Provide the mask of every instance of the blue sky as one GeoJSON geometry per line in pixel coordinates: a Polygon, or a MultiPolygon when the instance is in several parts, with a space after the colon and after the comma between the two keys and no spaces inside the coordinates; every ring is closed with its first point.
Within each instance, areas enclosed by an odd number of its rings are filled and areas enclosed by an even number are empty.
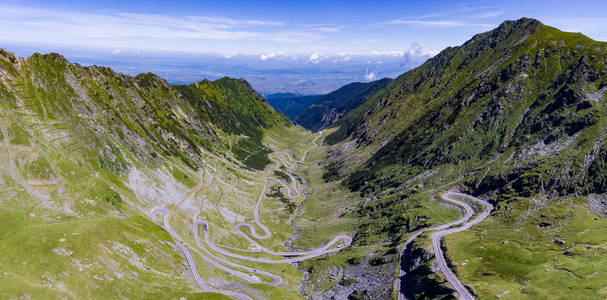
{"type": "Polygon", "coordinates": [[[528,16],[563,30],[581,32],[597,40],[607,40],[607,1],[340,1],[128,1],[23,1],[0,1],[0,46],[26,56],[34,52],[60,52],[72,60],[84,63],[104,63],[122,72],[131,73],[146,71],[156,72],[174,82],[184,82],[227,75],[249,79],[255,87],[265,92],[277,91],[324,92],[350,80],[370,80],[385,76],[396,76],[449,46],[459,45],[477,33],[492,29],[505,20],[528,16]],[[284,72],[291,68],[302,74],[280,84],[263,73],[280,78],[280,69],[284,72]],[[349,75],[341,74],[339,70],[347,70],[349,75]],[[197,64],[204,70],[191,68],[197,64]],[[306,84],[312,80],[317,84],[306,84]]]}

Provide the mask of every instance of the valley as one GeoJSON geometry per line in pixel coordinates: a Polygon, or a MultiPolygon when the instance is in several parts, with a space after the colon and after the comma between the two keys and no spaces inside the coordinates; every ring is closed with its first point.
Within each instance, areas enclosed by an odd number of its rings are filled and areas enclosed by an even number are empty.
{"type": "MultiPolygon", "coordinates": [[[[308,152],[314,148],[308,148],[303,154],[300,160],[296,161],[287,153],[277,156],[271,156],[270,159],[277,163],[275,170],[280,170],[281,166],[290,171],[288,175],[292,184],[291,187],[280,180],[273,177],[266,177],[258,200],[254,209],[255,224],[264,231],[263,235],[257,233],[254,226],[248,223],[240,223],[235,226],[235,231],[249,241],[256,251],[245,249],[239,249],[229,246],[217,246],[210,240],[209,233],[210,224],[202,220],[195,220],[192,227],[197,246],[203,250],[208,256],[201,253],[195,248],[183,240],[170,226],[170,212],[164,208],[154,208],[151,212],[154,222],[158,213],[164,215],[164,227],[179,244],[179,248],[185,255],[196,282],[203,290],[222,294],[240,299],[253,299],[245,294],[216,289],[211,287],[203,281],[198,273],[194,260],[188,249],[191,249],[207,262],[243,280],[258,284],[266,284],[272,286],[279,286],[283,280],[280,276],[234,263],[216,256],[209,250],[207,246],[213,251],[229,257],[251,262],[270,263],[292,263],[316,257],[338,251],[343,247],[348,246],[352,241],[351,237],[344,235],[337,236],[325,245],[317,249],[305,251],[276,252],[257,243],[253,238],[265,240],[271,238],[272,234],[262,222],[259,213],[260,207],[266,195],[266,191],[270,182],[273,181],[286,189],[288,197],[294,199],[301,197],[301,190],[297,186],[297,182],[291,172],[298,164],[305,160],[308,152]],[[220,247],[241,252],[263,252],[275,256],[292,257],[279,260],[246,256],[230,252],[220,247]],[[264,282],[257,276],[249,273],[253,273],[274,279],[271,283],[264,282]],[[204,236],[205,246],[201,241],[198,233],[200,224],[204,229],[204,236]],[[247,274],[224,267],[223,264],[250,272],[247,274]],[[242,231],[243,227],[249,228],[252,238],[242,231]]],[[[317,146],[316,142],[323,132],[320,132],[312,142],[313,147],[317,146]]]]}
{"type": "Polygon", "coordinates": [[[607,145],[604,141],[607,125],[607,45],[577,33],[564,32],[524,17],[475,36],[460,46],[450,47],[397,78],[349,84],[326,95],[265,99],[245,80],[226,77],[183,85],[170,83],[150,72],[131,77],[100,66],[80,66],[55,53],[21,57],[0,48],[0,251],[0,297],[5,298],[108,298],[255,299],[526,299],[605,298],[607,271],[607,145]]]}

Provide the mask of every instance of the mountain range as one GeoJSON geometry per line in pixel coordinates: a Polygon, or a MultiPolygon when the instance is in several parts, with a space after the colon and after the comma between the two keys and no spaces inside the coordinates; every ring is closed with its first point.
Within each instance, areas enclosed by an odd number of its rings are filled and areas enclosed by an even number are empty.
{"type": "Polygon", "coordinates": [[[326,95],[258,94],[246,80],[226,78],[175,86],[150,72],[131,77],[100,66],[80,66],[55,53],[22,58],[0,49],[0,161],[0,295],[4,298],[111,298],[266,299],[446,299],[458,297],[521,299],[568,298],[596,299],[605,297],[607,241],[607,114],[607,43],[549,27],[534,19],[523,18],[476,35],[461,46],[447,48],[418,67],[392,79],[348,84],[326,95]],[[479,221],[459,231],[466,224],[472,217],[479,221]]]}
{"type": "MultiPolygon", "coordinates": [[[[562,32],[532,19],[525,18],[515,21],[507,21],[494,30],[477,35],[461,46],[446,49],[419,67],[402,75],[338,122],[341,126],[324,140],[333,145],[324,177],[331,180],[343,178],[342,183],[368,200],[359,206],[354,214],[365,221],[360,226],[354,243],[367,244],[382,241],[399,241],[400,234],[429,226],[435,223],[408,213],[422,199],[446,189],[457,189],[488,200],[496,206],[489,220],[478,225],[477,229],[446,238],[443,245],[447,250],[453,269],[479,298],[488,298],[505,293],[514,298],[586,297],[595,299],[601,292],[599,260],[591,258],[605,250],[605,240],[597,238],[604,220],[605,168],[605,108],[607,43],[594,41],[580,34],[562,32]]],[[[413,287],[405,292],[411,298],[438,297],[439,287],[445,285],[431,273],[432,265],[411,259],[402,264],[408,271],[403,281],[413,287]]],[[[428,261],[427,249],[422,245],[409,250],[428,261]]]]}
{"type": "Polygon", "coordinates": [[[277,110],[283,113],[289,118],[293,120],[300,116],[307,108],[315,103],[315,102],[324,95],[302,95],[290,93],[275,93],[273,94],[265,95],[265,99],[267,100],[269,104],[277,110]]]}
{"type": "Polygon", "coordinates": [[[296,124],[302,126],[307,129],[315,131],[329,127],[333,125],[348,113],[368,100],[370,96],[382,89],[391,81],[388,77],[380,80],[365,83],[359,82],[350,83],[336,90],[324,95],[309,95],[305,96],[289,93],[279,93],[266,95],[266,99],[273,107],[282,112],[296,124]]]}

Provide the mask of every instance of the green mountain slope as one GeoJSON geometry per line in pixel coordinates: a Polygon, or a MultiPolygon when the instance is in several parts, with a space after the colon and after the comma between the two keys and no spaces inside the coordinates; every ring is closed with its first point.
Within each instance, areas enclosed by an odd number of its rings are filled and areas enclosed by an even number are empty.
{"type": "Polygon", "coordinates": [[[283,113],[292,120],[296,119],[313,104],[324,95],[308,95],[304,96],[293,94],[273,94],[271,95],[266,95],[266,99],[270,105],[279,111],[283,113]]]}
{"type": "MultiPolygon", "coordinates": [[[[22,58],[0,49],[0,225],[1,273],[0,294],[1,298],[114,298],[118,296],[130,298],[225,298],[218,294],[202,292],[192,279],[192,272],[173,236],[156,220],[155,208],[162,207],[171,212],[171,225],[188,243],[193,244],[192,223],[195,218],[207,220],[214,230],[212,238],[239,247],[248,248],[247,242],[233,233],[235,223],[254,220],[253,211],[265,177],[274,173],[267,153],[290,148],[298,156],[314,137],[293,126],[283,114],[276,112],[243,80],[225,78],[176,87],[152,74],[141,74],[135,77],[115,73],[111,69],[97,66],[85,67],[67,61],[58,54],[38,55],[22,58]]],[[[301,275],[293,265],[285,264],[270,268],[257,264],[255,268],[281,273],[286,283],[276,287],[263,285],[258,290],[249,287],[247,282],[216,268],[197,255],[194,259],[204,280],[219,288],[236,283],[236,287],[226,288],[266,298],[271,294],[296,299],[301,275]]],[[[263,211],[281,222],[267,226],[276,233],[265,245],[280,247],[294,230],[285,221],[296,213],[285,211],[285,205],[296,206],[295,202],[282,203],[268,195],[263,211]]]]}
{"type": "MultiPolygon", "coordinates": [[[[516,298],[529,298],[562,295],[566,298],[580,293],[589,298],[599,298],[604,292],[599,283],[607,269],[597,258],[607,250],[607,239],[590,233],[602,231],[605,203],[601,202],[605,193],[605,161],[607,126],[605,103],[607,99],[607,43],[594,41],[578,33],[566,33],[525,18],[515,21],[507,21],[494,30],[477,35],[461,46],[446,49],[419,67],[400,76],[385,89],[346,116],[338,129],[325,140],[335,146],[324,178],[331,179],[346,178],[342,183],[366,198],[352,215],[366,220],[360,225],[356,240],[362,244],[399,240],[409,232],[433,224],[421,218],[409,218],[408,210],[418,204],[420,197],[429,197],[447,189],[459,189],[487,199],[497,205],[490,218],[474,231],[450,236],[446,242],[455,270],[477,295],[486,298],[506,293],[516,298]],[[586,242],[588,247],[572,254],[571,250],[586,242]]],[[[419,288],[407,292],[422,297],[444,283],[433,278],[422,263],[406,280],[419,288]]],[[[418,255],[428,258],[422,239],[418,255]]]]}
{"type": "Polygon", "coordinates": [[[103,67],[74,65],[55,53],[21,58],[0,49],[0,295],[4,298],[168,298],[221,299],[228,293],[259,299],[394,299],[397,279],[408,298],[453,298],[453,288],[436,269],[430,232],[419,235],[401,257],[403,245],[415,232],[459,219],[461,211],[437,197],[448,190],[459,190],[490,201],[495,207],[488,218],[466,231],[446,236],[441,243],[454,274],[480,299],[605,298],[607,244],[607,113],[607,43],[594,41],[580,34],[562,32],[525,17],[478,35],[461,46],[448,49],[396,79],[348,85],[320,99],[297,120],[312,130],[331,127],[317,134],[292,125],[284,114],[277,112],[243,80],[227,78],[175,86],[152,74],[127,76],[103,67]],[[343,239],[328,248],[337,250],[295,263],[267,263],[297,256],[272,253],[316,249],[339,236],[343,239]],[[191,265],[202,280],[223,293],[204,292],[191,265]],[[218,247],[202,246],[196,242],[196,234],[218,247]],[[190,244],[191,258],[179,245],[190,244]],[[401,279],[395,276],[401,268],[408,272],[401,279]]]}
{"type": "Polygon", "coordinates": [[[317,130],[328,127],[334,124],[343,116],[365,102],[373,95],[382,89],[390,83],[391,79],[385,78],[380,80],[364,83],[357,82],[346,85],[326,95],[319,99],[312,105],[300,114],[294,121],[298,124],[310,130],[317,130]]]}
{"type": "MultiPolygon", "coordinates": [[[[233,150],[235,157],[251,167],[261,168],[270,161],[262,157],[267,150],[261,143],[261,130],[277,124],[289,124],[285,117],[274,112],[260,95],[254,92],[246,81],[224,78],[213,82],[205,81],[187,86],[172,86],[153,74],[140,74],[136,78],[115,73],[110,69],[102,67],[84,67],[69,63],[62,57],[56,54],[43,55],[35,54],[24,61],[3,50],[2,65],[4,72],[2,94],[6,108],[26,108],[48,120],[59,120],[74,124],[73,129],[86,140],[90,150],[99,150],[107,144],[113,142],[126,146],[142,159],[153,160],[158,154],[178,156],[192,166],[191,161],[198,161],[199,147],[215,153],[229,149],[233,150]],[[218,137],[218,132],[234,135],[242,134],[248,136],[234,145],[222,143],[218,137]],[[109,140],[110,135],[115,141],[109,140]]],[[[113,167],[120,168],[118,159],[113,167]]],[[[113,155],[109,153],[103,153],[105,158],[113,155]]]]}
{"type": "MultiPolygon", "coordinates": [[[[466,161],[489,162],[506,155],[514,156],[505,166],[512,173],[504,175],[518,179],[514,185],[526,196],[539,192],[538,182],[529,182],[518,176],[543,164],[555,167],[558,171],[545,180],[544,189],[548,188],[556,193],[603,192],[599,178],[593,174],[586,176],[588,166],[584,164],[584,157],[595,145],[601,146],[604,126],[602,103],[605,84],[605,43],[595,42],[579,34],[566,34],[528,18],[515,22],[505,23],[495,30],[475,37],[460,47],[445,50],[422,66],[398,78],[386,94],[378,98],[365,113],[365,119],[353,137],[363,143],[389,142],[366,163],[364,170],[358,170],[349,182],[351,188],[364,189],[364,183],[392,164],[428,169],[444,164],[459,164],[466,161]],[[563,154],[568,148],[574,150],[576,158],[563,154]],[[568,163],[568,168],[557,168],[562,163],[568,163]],[[600,182],[587,182],[593,178],[600,182]],[[550,181],[553,177],[561,180],[550,181]]],[[[499,180],[490,173],[473,183],[490,190],[492,180],[499,180]]],[[[502,193],[506,191],[506,180],[500,184],[502,193]]]]}

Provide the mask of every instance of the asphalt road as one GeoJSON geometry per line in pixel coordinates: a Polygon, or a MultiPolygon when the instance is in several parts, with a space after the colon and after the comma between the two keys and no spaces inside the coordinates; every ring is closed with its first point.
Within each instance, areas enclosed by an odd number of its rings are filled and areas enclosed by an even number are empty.
{"type": "Polygon", "coordinates": [[[323,132],[318,135],[312,142],[313,146],[304,152],[301,159],[296,161],[288,154],[273,155],[269,158],[276,163],[276,171],[283,165],[288,171],[287,175],[291,178],[291,186],[276,178],[270,176],[265,178],[263,187],[254,210],[255,225],[263,231],[261,234],[257,232],[254,225],[249,223],[240,223],[235,226],[235,231],[256,246],[257,251],[284,257],[283,259],[272,259],[260,257],[254,257],[233,253],[223,248],[252,253],[254,251],[217,245],[211,241],[209,231],[210,224],[204,220],[198,219],[193,222],[192,227],[197,247],[194,247],[184,240],[170,226],[170,211],[163,207],[156,207],[151,210],[152,219],[155,223],[158,214],[163,214],[163,227],[173,238],[178,248],[184,255],[191,271],[195,282],[203,291],[219,293],[239,299],[253,299],[248,295],[238,292],[213,288],[202,279],[197,269],[195,260],[192,256],[192,252],[196,253],[206,262],[234,276],[251,283],[275,286],[282,284],[282,278],[277,275],[235,263],[213,253],[216,253],[246,261],[275,264],[280,263],[293,263],[339,251],[344,247],[349,245],[352,241],[351,237],[339,234],[323,246],[308,251],[276,252],[260,245],[255,239],[267,239],[272,237],[272,233],[263,223],[259,212],[268,187],[273,182],[283,186],[287,191],[287,197],[296,198],[302,196],[303,188],[299,189],[293,174],[294,169],[305,159],[310,150],[317,146],[316,142],[323,132]],[[204,244],[200,239],[198,226],[203,226],[204,238],[204,244]],[[251,236],[247,235],[241,228],[248,228],[251,236]],[[270,278],[271,282],[261,279],[270,278]],[[235,270],[240,269],[247,272],[235,270]]]}
{"type": "MultiPolygon", "coordinates": [[[[159,207],[152,209],[152,217],[155,223],[158,212],[163,214],[163,227],[173,238],[177,247],[184,255],[190,269],[195,282],[203,291],[223,294],[237,299],[248,300],[252,300],[254,299],[245,294],[233,291],[216,289],[207,284],[201,277],[196,265],[196,262],[188,248],[193,248],[176,233],[172,228],[169,221],[170,219],[170,213],[166,208],[159,207]]],[[[200,253],[198,253],[205,261],[214,265],[224,270],[228,270],[233,271],[205,256],[200,253]]]]}
{"type": "MultiPolygon", "coordinates": [[[[445,274],[446,278],[457,291],[460,299],[470,300],[474,298],[468,291],[460,280],[456,277],[448,266],[445,259],[443,251],[441,247],[441,241],[444,236],[466,230],[479,223],[488,216],[493,208],[491,204],[481,199],[465,194],[457,192],[448,192],[440,196],[443,200],[454,203],[464,208],[466,212],[463,217],[453,222],[430,228],[419,231],[409,238],[402,249],[405,251],[410,243],[421,234],[428,231],[438,231],[432,234],[432,244],[435,252],[437,264],[440,271],[445,274]],[[484,206],[485,210],[470,222],[467,221],[474,215],[474,210],[466,202],[453,198],[453,196],[465,197],[484,206]],[[463,225],[453,228],[451,227],[463,224],[463,225]]],[[[401,267],[399,277],[395,283],[395,290],[399,291],[398,299],[402,300],[406,299],[404,292],[406,287],[403,284],[403,279],[406,273],[401,267]]],[[[405,254],[403,253],[403,260],[405,254]]]]}

